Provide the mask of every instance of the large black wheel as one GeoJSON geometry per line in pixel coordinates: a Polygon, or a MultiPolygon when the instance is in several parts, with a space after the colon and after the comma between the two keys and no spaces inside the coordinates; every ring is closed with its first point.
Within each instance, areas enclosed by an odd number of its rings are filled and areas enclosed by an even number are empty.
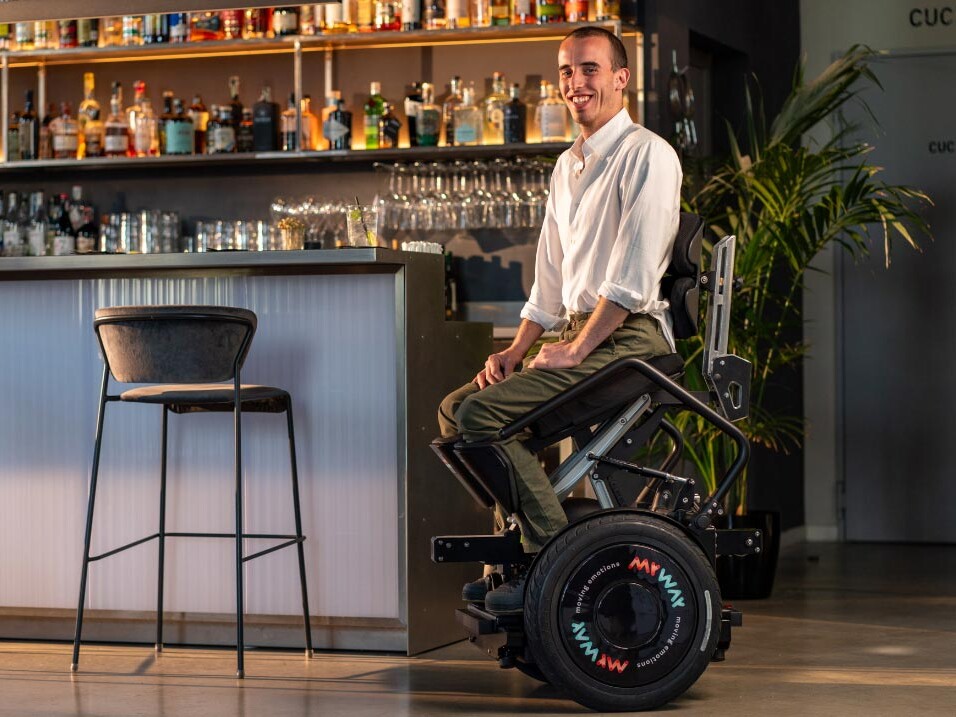
{"type": "Polygon", "coordinates": [[[547,680],[581,704],[599,711],[634,711],[657,708],[683,693],[700,677],[713,654],[719,636],[721,606],[718,586],[713,570],[700,549],[681,530],[657,516],[632,512],[596,514],[570,527],[545,547],[532,569],[527,588],[524,620],[528,643],[536,662],[547,680]]]}

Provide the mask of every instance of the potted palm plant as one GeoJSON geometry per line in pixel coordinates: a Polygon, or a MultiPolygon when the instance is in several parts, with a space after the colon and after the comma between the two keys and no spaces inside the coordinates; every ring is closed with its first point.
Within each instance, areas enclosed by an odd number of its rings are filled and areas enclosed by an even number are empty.
{"type": "MultiPolygon", "coordinates": [[[[888,266],[892,242],[900,240],[917,250],[916,235],[929,235],[928,227],[916,210],[930,198],[914,188],[887,184],[880,177],[880,169],[866,161],[872,147],[851,135],[853,129],[840,122],[840,110],[850,102],[863,102],[858,93],[868,83],[878,83],[866,64],[870,50],[855,46],[817,77],[805,82],[802,67],[796,71],[793,88],[776,118],[768,126],[758,94],[746,91],[746,153],[729,127],[731,156],[710,166],[707,177],[689,185],[685,207],[705,218],[712,240],[733,233],[737,238],[735,275],[743,280],[733,299],[730,340],[733,352],[753,363],[750,416],[740,425],[753,444],[784,453],[800,446],[803,436],[803,417],[789,414],[767,404],[768,393],[783,373],[797,365],[808,348],[801,338],[801,307],[803,280],[814,257],[825,247],[836,243],[856,258],[867,253],[875,239],[880,239],[888,266]],[[828,139],[806,142],[808,134],[830,123],[828,139]]],[[[688,456],[709,490],[733,459],[734,447],[706,422],[690,413],[684,415],[680,426],[686,438],[688,456]]],[[[724,588],[738,597],[769,596],[776,559],[772,535],[757,571],[763,573],[763,583],[746,596],[741,586],[724,588]]],[[[693,338],[679,347],[687,362],[686,386],[693,390],[706,390],[700,372],[701,338],[693,338]]],[[[732,523],[748,512],[746,475],[724,508],[732,523]]],[[[704,266],[709,266],[710,243],[704,242],[704,266]]],[[[739,566],[758,563],[750,557],[739,566]]]]}

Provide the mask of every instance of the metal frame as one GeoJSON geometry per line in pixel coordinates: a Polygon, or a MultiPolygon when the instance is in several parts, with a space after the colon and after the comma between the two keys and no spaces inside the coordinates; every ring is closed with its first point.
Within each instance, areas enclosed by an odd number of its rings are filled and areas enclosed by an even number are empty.
{"type": "MultiPolygon", "coordinates": [[[[108,393],[111,370],[100,332],[100,325],[128,321],[130,317],[110,317],[94,320],[94,327],[104,363],[92,464],[84,542],[84,552],[78,601],[71,671],[76,672],[78,668],[89,564],[154,539],[158,540],[157,624],[155,651],[161,653],[163,646],[163,612],[165,543],[166,537],[192,537],[235,539],[237,678],[244,678],[244,579],[242,567],[244,563],[292,545],[297,546],[307,659],[313,655],[305,566],[296,456],[291,397],[285,407],[288,429],[295,526],[295,534],[251,534],[242,532],[243,518],[241,417],[242,411],[240,369],[249,348],[256,327],[245,318],[215,315],[215,320],[243,324],[246,330],[233,363],[233,397],[235,464],[235,533],[167,532],[165,526],[168,421],[169,405],[163,404],[161,443],[162,448],[160,486],[159,525],[157,532],[94,556],[90,555],[91,539],[106,403],[121,401],[121,396],[108,393]],[[285,541],[250,555],[243,555],[243,541],[247,538],[272,539],[285,541]]],[[[134,317],[137,321],[162,320],[174,321],[210,317],[210,315],[198,312],[175,315],[147,315],[134,317]]]]}

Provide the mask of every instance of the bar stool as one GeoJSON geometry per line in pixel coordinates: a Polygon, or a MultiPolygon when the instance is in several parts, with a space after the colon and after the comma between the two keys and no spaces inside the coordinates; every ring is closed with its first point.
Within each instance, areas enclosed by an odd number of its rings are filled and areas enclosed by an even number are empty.
{"type": "Polygon", "coordinates": [[[165,538],[170,537],[235,538],[237,642],[237,677],[244,678],[243,599],[243,563],[292,545],[297,546],[307,657],[312,657],[312,647],[300,507],[291,396],[284,390],[275,387],[240,384],[240,372],[257,326],[257,316],[251,311],[239,308],[207,306],[131,306],[98,309],[93,323],[105,363],[102,380],[90,485],[75,636],[71,670],[77,671],[89,564],[154,539],[158,541],[158,570],[156,651],[163,650],[163,602],[165,538]],[[91,536],[106,404],[117,401],[162,405],[162,449],[159,506],[159,531],[95,556],[90,556],[91,536]],[[165,528],[167,429],[169,411],[177,414],[212,411],[231,411],[234,415],[235,481],[235,533],[167,532],[165,528]],[[295,535],[243,533],[241,449],[241,416],[243,412],[287,413],[295,528],[295,535]],[[275,539],[283,542],[250,555],[243,555],[243,538],[275,539]],[[110,375],[119,383],[161,384],[131,389],[118,394],[108,393],[110,375]]]}

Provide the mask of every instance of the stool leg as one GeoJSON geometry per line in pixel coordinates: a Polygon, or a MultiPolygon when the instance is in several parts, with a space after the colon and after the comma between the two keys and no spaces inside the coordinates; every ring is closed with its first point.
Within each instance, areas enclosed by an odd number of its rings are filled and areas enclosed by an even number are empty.
{"type": "Polygon", "coordinates": [[[79,655],[90,555],[91,538],[98,473],[102,441],[109,372],[108,365],[104,367],[95,438],[84,540],[84,550],[79,593],[71,671],[75,672],[78,668],[79,655]]]}
{"type": "Polygon", "coordinates": [[[236,597],[237,627],[237,678],[244,678],[243,593],[243,517],[241,448],[241,406],[239,373],[237,369],[234,380],[235,391],[234,420],[235,469],[235,523],[236,597]]]}
{"type": "Polygon", "coordinates": [[[306,574],[300,505],[294,433],[294,426],[291,397],[287,405],[287,417],[290,451],[293,501],[299,568],[306,642],[306,658],[312,657],[313,653],[306,574]]]}
{"type": "Polygon", "coordinates": [[[157,626],[155,648],[155,652],[162,652],[163,646],[163,616],[164,594],[164,566],[165,544],[165,522],[166,502],[168,423],[168,406],[163,404],[161,448],[161,476],[159,510],[158,553],[157,606],[157,626]]]}

